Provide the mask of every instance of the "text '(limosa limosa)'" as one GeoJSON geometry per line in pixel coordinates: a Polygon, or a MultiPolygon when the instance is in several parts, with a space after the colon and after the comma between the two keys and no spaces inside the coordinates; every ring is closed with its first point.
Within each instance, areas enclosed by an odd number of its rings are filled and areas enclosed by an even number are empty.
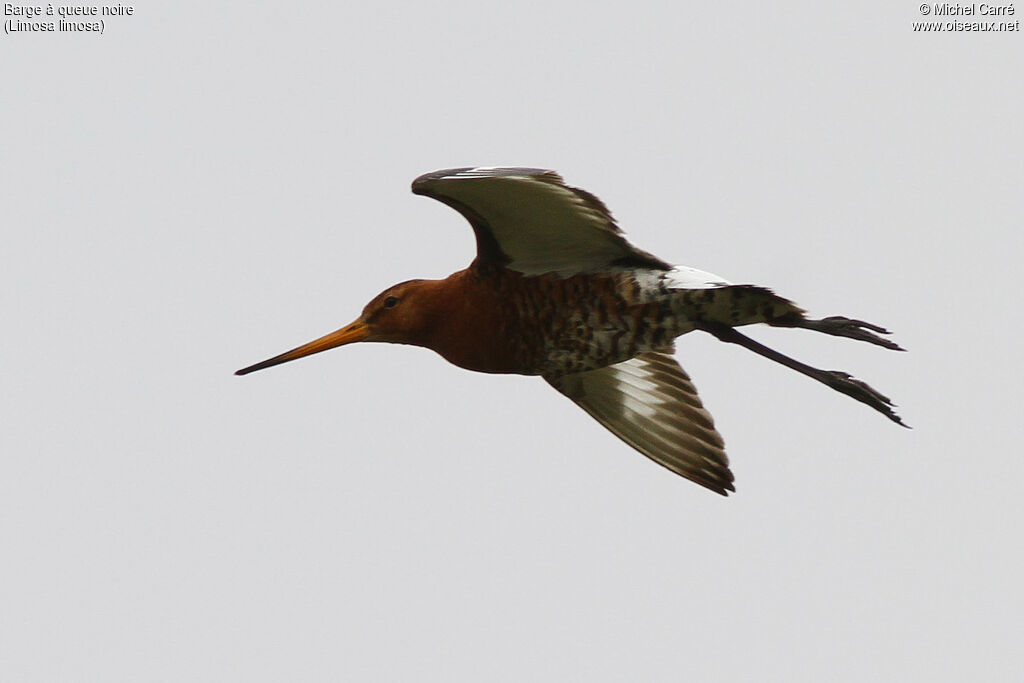
{"type": "Polygon", "coordinates": [[[442,280],[411,280],[390,287],[371,300],[355,322],[310,343],[238,371],[242,375],[353,342],[368,341],[408,344],[429,348],[457,366],[478,372],[539,375],[636,450],[672,471],[722,495],[735,490],[722,439],[687,374],[673,358],[674,338],[694,330],[706,331],[724,342],[736,343],[868,405],[902,426],[889,398],[844,372],[815,369],[766,347],[738,332],[735,327],[759,323],[776,327],[803,328],[901,350],[898,345],[878,335],[890,333],[880,326],[840,316],[811,320],[800,307],[762,286],[730,283],[711,273],[672,265],[629,244],[604,204],[591,193],[568,186],[556,172],[527,168],[459,168],[428,173],[414,180],[411,191],[443,202],[467,218],[476,235],[477,255],[469,267],[442,280]]]}

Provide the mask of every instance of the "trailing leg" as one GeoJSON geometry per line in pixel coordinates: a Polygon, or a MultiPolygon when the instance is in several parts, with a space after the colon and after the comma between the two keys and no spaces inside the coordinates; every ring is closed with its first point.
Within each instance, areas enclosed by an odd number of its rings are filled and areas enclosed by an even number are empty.
{"type": "Polygon", "coordinates": [[[715,288],[680,290],[680,302],[686,315],[693,319],[722,324],[731,327],[762,323],[777,327],[802,328],[867,342],[894,350],[903,350],[898,344],[879,336],[891,333],[884,328],[864,321],[838,316],[833,316],[818,320],[808,319],[804,310],[789,300],[777,295],[769,289],[754,285],[729,285],[715,288]]]}
{"type": "Polygon", "coordinates": [[[773,350],[740,333],[728,325],[714,322],[699,323],[698,328],[708,332],[724,342],[738,344],[752,351],[814,379],[873,408],[901,426],[908,427],[893,410],[894,406],[890,399],[863,382],[842,371],[827,371],[811,367],[773,350]]]}
{"type": "Polygon", "coordinates": [[[892,334],[888,329],[863,321],[852,319],[841,316],[832,316],[817,320],[808,319],[801,314],[800,316],[787,315],[777,319],[767,321],[769,325],[780,327],[802,328],[816,331],[835,336],[845,337],[867,342],[893,350],[906,351],[902,347],[888,339],[882,338],[878,334],[892,334]]]}

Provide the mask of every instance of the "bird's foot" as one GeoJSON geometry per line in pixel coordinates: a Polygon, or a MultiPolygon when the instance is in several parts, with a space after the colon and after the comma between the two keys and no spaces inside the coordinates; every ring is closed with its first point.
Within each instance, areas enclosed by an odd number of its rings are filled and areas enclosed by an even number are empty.
{"type": "Polygon", "coordinates": [[[831,316],[818,320],[803,319],[791,322],[793,326],[817,331],[832,335],[850,338],[867,342],[893,350],[906,351],[902,347],[888,339],[878,336],[880,334],[889,335],[890,331],[882,327],[864,321],[838,316],[831,316]]]}
{"type": "Polygon", "coordinates": [[[895,406],[889,398],[873,388],[865,382],[855,378],[847,372],[835,370],[819,371],[818,379],[835,390],[847,395],[877,410],[899,425],[909,428],[893,410],[895,406]]]}

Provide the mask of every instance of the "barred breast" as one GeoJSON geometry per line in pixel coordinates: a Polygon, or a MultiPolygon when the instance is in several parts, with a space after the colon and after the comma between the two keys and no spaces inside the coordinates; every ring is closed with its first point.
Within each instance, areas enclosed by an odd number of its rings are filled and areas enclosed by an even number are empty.
{"type": "Polygon", "coordinates": [[[504,328],[499,333],[514,346],[509,350],[524,373],[553,376],[596,369],[631,359],[640,354],[669,348],[676,337],[691,331],[701,322],[712,321],[734,326],[782,320],[787,316],[802,315],[802,311],[790,302],[761,287],[720,282],[697,287],[683,287],[673,271],[623,270],[600,274],[584,274],[563,278],[552,275],[524,276],[506,273],[499,286],[504,328]]]}
{"type": "Polygon", "coordinates": [[[625,270],[601,275],[588,274],[564,278],[553,276],[516,277],[504,284],[507,289],[502,299],[507,309],[503,319],[509,321],[509,328],[502,332],[516,341],[515,351],[520,365],[531,374],[558,375],[594,369],[627,360],[647,351],[666,348],[677,335],[694,328],[684,311],[673,305],[673,296],[663,279],[625,270]]]}

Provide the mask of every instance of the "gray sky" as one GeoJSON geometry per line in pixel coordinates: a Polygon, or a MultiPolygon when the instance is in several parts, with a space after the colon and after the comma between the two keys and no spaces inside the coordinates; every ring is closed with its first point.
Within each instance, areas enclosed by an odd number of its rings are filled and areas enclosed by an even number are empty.
{"type": "Polygon", "coordinates": [[[1021,33],[914,33],[918,2],[689,4],[521,3],[145,3],[131,17],[107,18],[104,34],[16,33],[1,36],[0,180],[3,200],[0,474],[0,678],[6,681],[760,680],[1006,680],[1021,671],[1023,497],[1019,283],[1024,167],[1021,33]],[[471,374],[420,348],[360,344],[239,379],[231,372],[344,325],[383,287],[411,277],[444,277],[473,258],[472,232],[456,212],[407,190],[420,173],[464,164],[550,167],[605,200],[636,245],[665,259],[773,288],[819,315],[845,314],[889,326],[908,354],[802,331],[750,330],[752,336],[815,366],[848,370],[893,397],[913,431],[900,429],[866,407],[758,356],[697,333],[679,339],[677,357],[693,378],[727,442],[739,493],[724,500],[640,457],[539,379],[471,374]]]}

